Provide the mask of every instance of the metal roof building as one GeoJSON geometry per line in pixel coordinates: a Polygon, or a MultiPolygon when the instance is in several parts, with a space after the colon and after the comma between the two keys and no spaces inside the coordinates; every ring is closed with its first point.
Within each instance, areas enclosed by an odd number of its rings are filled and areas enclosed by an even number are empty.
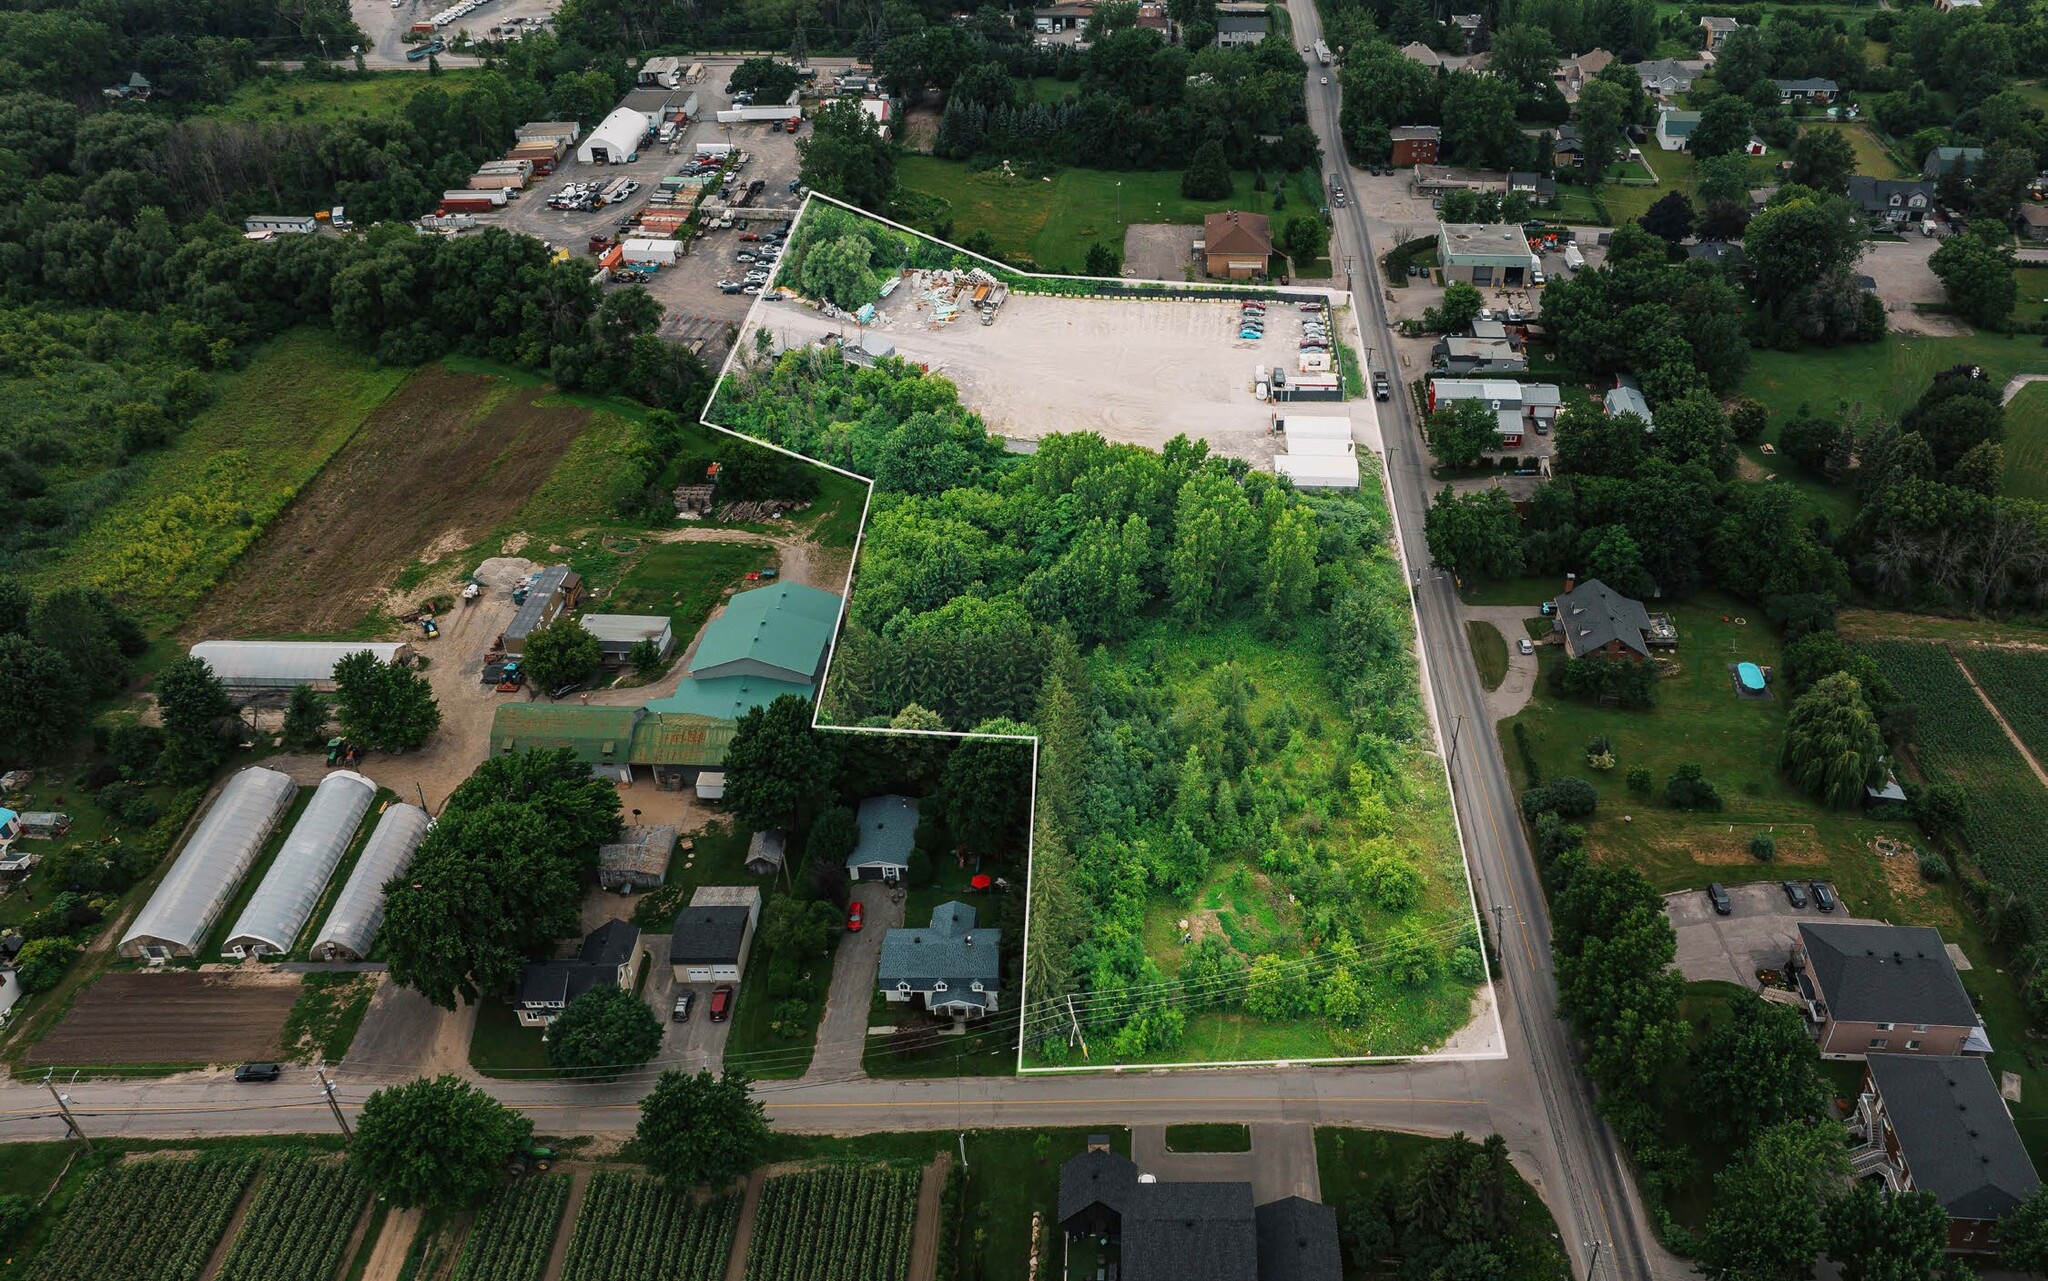
{"type": "Polygon", "coordinates": [[[734,594],[720,616],[705,626],[689,674],[695,681],[734,676],[752,676],[807,685],[816,683],[838,622],[842,598],[832,593],[788,582],[734,594]]]}
{"type": "Polygon", "coordinates": [[[223,945],[223,953],[238,956],[289,953],[351,842],[378,789],[372,781],[352,771],[340,770],[323,779],[223,945]]]}
{"type": "Polygon", "coordinates": [[[533,632],[551,623],[575,602],[581,587],[581,576],[565,565],[555,565],[539,570],[527,586],[527,595],[503,633],[504,648],[509,655],[517,656],[523,649],[523,640],[533,632]]]}
{"type": "Polygon", "coordinates": [[[334,667],[341,659],[366,650],[387,664],[411,657],[412,647],[400,642],[205,641],[191,646],[190,655],[206,662],[217,678],[232,689],[289,689],[302,684],[331,689],[334,667]]]}
{"type": "Polygon", "coordinates": [[[585,164],[623,164],[636,155],[648,129],[646,114],[627,105],[615,109],[584,137],[577,150],[578,161],[585,164]]]}
{"type": "Polygon", "coordinates": [[[250,767],[229,780],[119,945],[122,956],[158,959],[195,955],[211,926],[257,858],[270,833],[296,797],[297,788],[286,774],[260,767],[250,767]]]}
{"type": "Polygon", "coordinates": [[[394,803],[384,811],[314,941],[310,954],[320,960],[361,960],[368,957],[384,915],[385,883],[403,873],[409,866],[432,821],[425,810],[408,803],[394,803]]]}

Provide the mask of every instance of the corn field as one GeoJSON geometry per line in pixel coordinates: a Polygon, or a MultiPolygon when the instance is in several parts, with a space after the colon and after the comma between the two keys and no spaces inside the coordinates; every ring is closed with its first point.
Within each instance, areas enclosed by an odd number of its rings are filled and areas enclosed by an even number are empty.
{"type": "Polygon", "coordinates": [[[540,1175],[524,1178],[492,1198],[477,1214],[453,1274],[455,1281],[541,1281],[568,1195],[569,1178],[559,1175],[540,1175]]]}
{"type": "Polygon", "coordinates": [[[695,1206],[686,1195],[671,1194],[654,1180],[623,1173],[601,1171],[593,1176],[579,1211],[567,1253],[562,1281],[723,1281],[738,1222],[741,1196],[735,1192],[695,1206]]]}
{"type": "Polygon", "coordinates": [[[919,1169],[844,1165],[769,1179],[763,1188],[745,1268],[745,1281],[904,1281],[908,1270],[913,1225],[921,1175],[919,1169]]]}
{"type": "Polygon", "coordinates": [[[257,1164],[249,1158],[203,1157],[189,1160],[156,1159],[127,1160],[91,1176],[74,1199],[28,1274],[32,1281],[196,1281],[225,1230],[257,1164]]]}
{"type": "Polygon", "coordinates": [[[216,1281],[328,1281],[337,1274],[368,1194],[339,1160],[315,1160],[301,1157],[284,1159],[269,1166],[216,1281]]]}

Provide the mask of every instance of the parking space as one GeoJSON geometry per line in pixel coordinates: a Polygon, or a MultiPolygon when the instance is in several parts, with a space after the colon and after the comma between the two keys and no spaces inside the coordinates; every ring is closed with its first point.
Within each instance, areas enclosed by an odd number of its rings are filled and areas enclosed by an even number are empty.
{"type": "MultiPolygon", "coordinates": [[[[365,67],[382,69],[410,67],[424,70],[425,62],[407,62],[404,36],[413,24],[429,20],[454,0],[351,0],[351,16],[371,41],[364,54],[365,67]]],[[[547,28],[561,0],[484,0],[480,7],[437,33],[450,44],[464,30],[477,39],[494,39],[547,28]]],[[[445,68],[476,65],[476,58],[445,53],[438,59],[445,68]]]]}
{"type": "Polygon", "coordinates": [[[665,1028],[662,1045],[656,1056],[657,1066],[674,1066],[691,1071],[699,1069],[719,1070],[731,1028],[730,1021],[713,1021],[709,1014],[711,994],[717,983],[677,983],[668,959],[671,937],[666,934],[642,933],[641,946],[648,955],[649,973],[643,996],[665,1028]],[[676,996],[687,989],[694,997],[687,1020],[678,1022],[673,1017],[676,996]]]}
{"type": "Polygon", "coordinates": [[[1782,970],[1789,959],[1801,922],[1876,923],[1848,915],[1839,903],[1831,913],[1819,912],[1809,892],[1805,909],[1792,906],[1778,880],[1726,886],[1732,910],[1725,917],[1716,913],[1705,890],[1680,891],[1666,896],[1666,910],[1676,933],[1676,965],[1689,981],[1719,980],[1754,990],[1759,989],[1758,970],[1782,970]]]}

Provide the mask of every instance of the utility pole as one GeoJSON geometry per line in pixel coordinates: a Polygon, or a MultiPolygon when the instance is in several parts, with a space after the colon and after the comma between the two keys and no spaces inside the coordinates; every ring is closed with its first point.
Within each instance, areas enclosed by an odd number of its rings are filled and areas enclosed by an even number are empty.
{"type": "Polygon", "coordinates": [[[70,1110],[68,1097],[59,1092],[52,1081],[50,1074],[46,1073],[45,1084],[65,1121],[71,1135],[75,1136],[84,1146],[88,1155],[93,1154],[93,1145],[70,1110]]]}
{"type": "Polygon", "coordinates": [[[1587,1243],[1592,1251],[1586,1281],[1592,1281],[1596,1271],[1601,1249],[1604,1243],[1597,1238],[1587,1243]]]}
{"type": "Polygon", "coordinates": [[[1456,717],[1449,756],[1446,765],[1447,771],[1454,768],[1463,718],[1461,714],[1456,717]]]}
{"type": "Polygon", "coordinates": [[[1089,1053],[1075,1013],[1071,996],[1066,996],[1066,1002],[1070,1018],[1070,1044],[1078,1041],[1085,1059],[1089,1057],[1089,1053]]]}
{"type": "Polygon", "coordinates": [[[347,1120],[338,1103],[336,1096],[336,1088],[325,1075],[324,1066],[320,1066],[315,1068],[320,1080],[323,1095],[346,1141],[352,1141],[352,1131],[347,1120]]]}

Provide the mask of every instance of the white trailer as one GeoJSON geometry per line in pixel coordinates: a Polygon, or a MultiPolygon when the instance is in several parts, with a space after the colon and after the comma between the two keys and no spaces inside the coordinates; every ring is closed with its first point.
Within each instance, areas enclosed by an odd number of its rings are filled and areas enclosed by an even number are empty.
{"type": "Polygon", "coordinates": [[[717,121],[722,124],[752,122],[783,121],[802,118],[800,105],[783,105],[751,106],[723,109],[716,113],[717,121]]]}
{"type": "Polygon", "coordinates": [[[727,142],[718,142],[700,141],[694,144],[694,153],[700,157],[714,157],[723,158],[732,154],[735,150],[735,145],[727,142]]]}

